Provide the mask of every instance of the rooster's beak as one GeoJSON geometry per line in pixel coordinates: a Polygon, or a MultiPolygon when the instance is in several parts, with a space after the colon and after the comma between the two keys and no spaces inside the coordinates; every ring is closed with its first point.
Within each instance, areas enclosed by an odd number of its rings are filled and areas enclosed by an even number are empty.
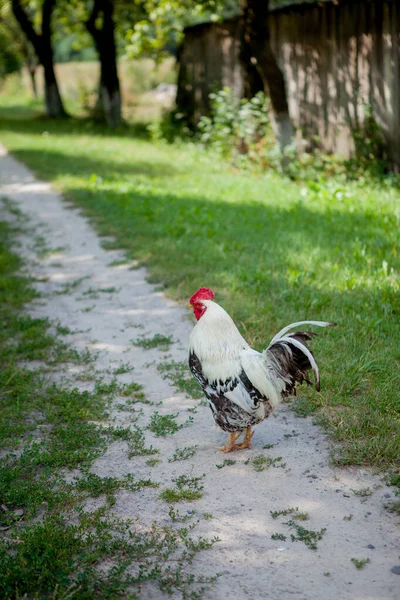
{"type": "Polygon", "coordinates": [[[191,308],[193,308],[193,304],[189,303],[188,307],[191,308]]]}

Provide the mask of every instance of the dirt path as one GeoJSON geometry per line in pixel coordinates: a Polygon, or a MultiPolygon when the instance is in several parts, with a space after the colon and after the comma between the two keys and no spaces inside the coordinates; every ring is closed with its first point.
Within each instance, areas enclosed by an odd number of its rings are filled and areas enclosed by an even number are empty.
{"type": "MultiPolygon", "coordinates": [[[[160,462],[153,467],[146,466],[146,456],[128,458],[127,442],[112,442],[106,454],[95,462],[93,469],[99,475],[150,477],[164,488],[174,486],[172,479],[184,475],[203,478],[204,494],[201,499],[176,505],[180,512],[194,511],[201,518],[196,533],[209,537],[218,536],[221,541],[208,550],[198,554],[194,568],[199,574],[222,574],[205,595],[209,600],[248,597],[253,600],[287,598],[335,600],[339,599],[381,600],[398,598],[400,593],[400,544],[397,524],[399,519],[385,510],[384,505],[394,499],[393,490],[365,469],[342,469],[329,467],[329,446],[326,437],[307,419],[296,418],[285,404],[274,416],[256,428],[253,450],[223,456],[212,446],[225,443],[225,434],[215,428],[209,409],[176,390],[156,369],[160,362],[186,361],[186,345],[192,325],[187,313],[146,281],[146,271],[121,262],[123,254],[104,250],[88,221],[68,205],[46,183],[38,182],[28,170],[1,150],[0,155],[0,195],[14,200],[29,219],[31,234],[24,241],[20,251],[28,260],[34,275],[47,280],[37,285],[44,296],[31,309],[35,316],[45,316],[78,332],[65,337],[79,350],[87,349],[99,353],[94,367],[103,373],[129,362],[134,371],[117,376],[122,383],[134,381],[144,385],[147,398],[160,404],[156,406],[145,405],[136,425],[146,426],[155,410],[162,414],[178,413],[177,424],[187,424],[172,435],[159,438],[146,429],[146,443],[160,450],[160,462]],[[156,334],[173,337],[174,342],[168,351],[133,346],[131,340],[140,337],[151,338],[156,334]],[[298,525],[317,532],[325,529],[315,551],[301,541],[291,541],[291,535],[302,536],[298,525]],[[293,506],[310,515],[307,521],[292,520],[291,514],[273,519],[270,511],[280,511],[293,506]],[[196,445],[195,454],[186,460],[167,462],[176,450],[196,445]],[[274,462],[266,470],[256,471],[253,459],[261,454],[274,462]],[[370,559],[363,569],[356,569],[352,559],[370,559]],[[37,258],[37,244],[54,250],[37,258]],[[219,469],[226,457],[237,462],[219,469]],[[280,534],[287,539],[271,539],[272,534],[280,534]],[[214,518],[202,518],[203,513],[211,513],[214,518]]],[[[113,511],[121,517],[138,518],[144,527],[155,521],[170,523],[169,504],[158,498],[160,490],[145,489],[139,492],[119,492],[113,511]]],[[[120,398],[112,413],[113,423],[127,425],[132,421],[132,412],[121,409],[120,398]]],[[[142,598],[159,599],[160,593],[148,587],[142,598]]]]}

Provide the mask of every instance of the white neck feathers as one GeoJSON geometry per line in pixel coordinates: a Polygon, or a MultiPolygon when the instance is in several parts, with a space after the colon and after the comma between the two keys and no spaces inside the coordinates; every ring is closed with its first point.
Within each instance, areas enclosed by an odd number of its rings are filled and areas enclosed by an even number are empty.
{"type": "Polygon", "coordinates": [[[237,358],[243,350],[250,347],[241,335],[233,321],[226,311],[216,303],[210,300],[204,300],[203,303],[206,308],[206,310],[193,329],[189,342],[189,351],[193,351],[202,362],[203,360],[220,362],[229,359],[233,360],[237,358]]]}

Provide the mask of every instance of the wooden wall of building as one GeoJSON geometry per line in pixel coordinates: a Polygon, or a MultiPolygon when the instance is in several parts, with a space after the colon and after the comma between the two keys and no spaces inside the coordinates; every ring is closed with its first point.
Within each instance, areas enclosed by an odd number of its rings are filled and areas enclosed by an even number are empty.
{"type": "MultiPolygon", "coordinates": [[[[296,126],[304,132],[305,137],[318,136],[321,147],[328,151],[349,155],[353,148],[353,131],[363,123],[366,106],[371,107],[373,115],[386,141],[387,153],[393,164],[400,168],[400,2],[396,0],[341,0],[338,4],[330,3],[296,6],[271,12],[270,25],[272,46],[285,76],[291,116],[296,126]]],[[[180,56],[181,66],[177,104],[192,114],[195,121],[208,110],[208,93],[226,86],[233,87],[238,95],[242,94],[242,80],[239,52],[241,25],[240,19],[233,19],[222,24],[205,24],[187,29],[180,56]]]]}

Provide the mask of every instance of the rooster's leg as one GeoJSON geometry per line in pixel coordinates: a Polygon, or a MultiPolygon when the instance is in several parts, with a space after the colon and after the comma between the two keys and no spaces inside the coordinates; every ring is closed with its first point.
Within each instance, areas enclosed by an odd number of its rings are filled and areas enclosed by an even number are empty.
{"type": "Polygon", "coordinates": [[[240,437],[241,433],[242,432],[230,432],[229,435],[228,441],[226,445],[221,447],[214,447],[219,450],[220,450],[224,453],[228,453],[237,448],[235,444],[236,440],[240,437]]]}
{"type": "Polygon", "coordinates": [[[252,439],[254,432],[253,433],[250,426],[246,430],[243,442],[239,444],[235,445],[235,449],[241,450],[242,449],[250,449],[252,444],[252,439]]]}

